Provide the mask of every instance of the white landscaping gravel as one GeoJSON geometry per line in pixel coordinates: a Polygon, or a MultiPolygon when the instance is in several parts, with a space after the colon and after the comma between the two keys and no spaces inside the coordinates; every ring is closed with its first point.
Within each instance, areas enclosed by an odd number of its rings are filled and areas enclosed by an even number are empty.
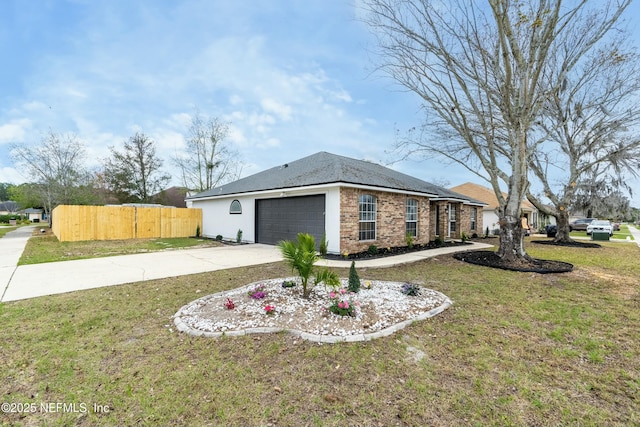
{"type": "MultiPolygon", "coordinates": [[[[199,336],[243,335],[247,333],[268,333],[286,330],[305,339],[320,342],[361,341],[386,336],[418,320],[422,320],[440,313],[452,304],[451,300],[442,293],[422,287],[418,296],[407,296],[400,291],[405,282],[362,280],[359,294],[346,294],[344,299],[350,300],[356,304],[355,317],[334,315],[328,309],[331,303],[329,294],[332,290],[320,285],[313,288],[309,299],[302,298],[302,288],[299,284],[292,288],[282,288],[284,280],[299,282],[299,278],[289,277],[261,281],[228,291],[202,297],[182,307],[174,316],[174,323],[180,331],[199,336]],[[264,286],[267,296],[262,299],[249,298],[248,292],[260,285],[264,286]],[[275,314],[267,315],[264,309],[266,305],[275,306],[275,314]],[[224,307],[228,297],[236,307],[230,310],[224,307]]],[[[342,287],[347,288],[348,279],[341,279],[342,287]]]]}

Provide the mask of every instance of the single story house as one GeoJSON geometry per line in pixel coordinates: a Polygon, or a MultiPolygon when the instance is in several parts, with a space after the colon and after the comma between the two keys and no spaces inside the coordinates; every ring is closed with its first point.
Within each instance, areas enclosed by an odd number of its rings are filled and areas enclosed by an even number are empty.
{"type": "MultiPolygon", "coordinates": [[[[482,211],[483,223],[485,227],[489,227],[490,234],[498,234],[499,226],[498,222],[499,220],[498,211],[499,203],[496,195],[493,189],[473,183],[468,182],[461,185],[450,188],[451,190],[485,203],[482,211]]],[[[533,231],[546,224],[540,224],[539,219],[539,213],[537,208],[526,199],[521,202],[522,215],[523,219],[522,222],[523,228],[528,228],[533,231]]],[[[506,198],[507,194],[503,192],[503,196],[506,198]]]]}
{"type": "Polygon", "coordinates": [[[271,244],[284,240],[295,240],[298,232],[305,232],[314,236],[318,244],[324,235],[328,243],[328,253],[365,252],[370,246],[389,247],[406,246],[406,235],[410,234],[418,245],[437,239],[460,239],[463,232],[470,236],[476,233],[481,234],[483,225],[481,211],[484,203],[377,164],[324,152],[320,152],[295,161],[272,168],[187,198],[187,206],[203,209],[202,234],[208,237],[234,238],[241,229],[244,241],[271,244]]]}
{"type": "Polygon", "coordinates": [[[23,214],[32,222],[45,222],[49,219],[43,209],[33,208],[28,208],[19,212],[23,214]]]}
{"type": "Polygon", "coordinates": [[[0,202],[0,215],[4,215],[17,214],[18,208],[19,210],[19,206],[16,202],[12,201],[4,201],[0,202]]]}

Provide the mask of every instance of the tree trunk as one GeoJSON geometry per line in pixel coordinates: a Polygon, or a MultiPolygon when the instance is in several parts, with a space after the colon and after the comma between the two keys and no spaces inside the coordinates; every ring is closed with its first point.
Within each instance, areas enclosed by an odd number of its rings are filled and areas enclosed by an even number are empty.
{"type": "Polygon", "coordinates": [[[567,210],[558,210],[558,215],[556,215],[557,223],[557,228],[556,235],[553,242],[561,242],[570,243],[574,241],[570,238],[569,220],[569,216],[567,210]]]}
{"type": "Polygon", "coordinates": [[[512,137],[515,142],[512,145],[514,152],[519,153],[514,156],[511,163],[511,174],[508,187],[508,194],[501,204],[499,211],[500,237],[499,235],[500,246],[497,252],[498,256],[507,262],[516,262],[524,260],[531,261],[524,248],[523,241],[525,232],[522,226],[522,213],[521,204],[524,197],[527,193],[529,184],[527,178],[526,147],[526,128],[522,125],[517,132],[512,133],[512,137]]]}
{"type": "Polygon", "coordinates": [[[499,221],[500,229],[499,241],[500,245],[497,253],[499,257],[508,262],[515,262],[523,259],[530,260],[530,257],[525,253],[523,242],[524,234],[524,230],[522,227],[522,222],[518,211],[514,214],[506,214],[501,217],[499,221]]]}

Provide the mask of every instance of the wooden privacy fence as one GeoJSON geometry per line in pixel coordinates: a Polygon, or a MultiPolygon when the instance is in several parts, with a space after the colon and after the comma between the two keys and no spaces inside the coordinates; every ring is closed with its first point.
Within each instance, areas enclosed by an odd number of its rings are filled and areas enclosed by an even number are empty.
{"type": "Polygon", "coordinates": [[[142,238],[166,238],[195,236],[197,228],[202,225],[202,210],[197,208],[140,207],[136,206],[91,206],[59,205],[52,211],[52,231],[60,241],[110,240],[142,238]]]}

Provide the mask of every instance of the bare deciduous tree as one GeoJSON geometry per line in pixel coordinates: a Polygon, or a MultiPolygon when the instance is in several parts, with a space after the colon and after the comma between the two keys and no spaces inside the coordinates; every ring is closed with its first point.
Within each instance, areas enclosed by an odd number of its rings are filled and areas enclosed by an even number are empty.
{"type": "Polygon", "coordinates": [[[149,202],[154,194],[160,191],[170,181],[171,177],[161,171],[163,161],[156,155],[155,142],[143,133],[137,133],[124,142],[123,151],[119,151],[110,146],[111,157],[106,159],[103,177],[109,189],[114,192],[121,202],[149,202]]]}
{"type": "MultiPolygon", "coordinates": [[[[619,37],[588,55],[565,79],[558,91],[549,94],[540,119],[537,134],[540,139],[536,152],[531,158],[530,167],[533,174],[542,185],[542,194],[529,193],[528,199],[541,211],[557,218],[557,233],[554,241],[570,242],[569,214],[590,204],[598,205],[596,198],[612,194],[604,188],[626,188],[624,172],[635,173],[640,163],[640,139],[634,131],[640,122],[640,107],[637,103],[640,86],[640,58],[630,49],[625,53],[624,32],[619,37]],[[543,204],[543,197],[551,201],[551,205],[543,204]],[[580,204],[577,197],[581,193],[580,204]],[[595,197],[591,202],[587,197],[595,197]]],[[[562,56],[554,61],[562,61],[562,56]]]]}
{"type": "Polygon", "coordinates": [[[557,91],[577,62],[605,36],[630,1],[608,2],[597,13],[587,7],[586,0],[578,1],[567,7],[560,0],[537,0],[523,1],[489,0],[488,5],[472,0],[461,0],[442,3],[429,0],[364,0],[368,12],[365,19],[377,36],[381,59],[380,68],[402,85],[420,96],[428,116],[418,135],[401,142],[398,147],[409,155],[420,153],[440,155],[459,163],[489,182],[499,200],[500,246],[497,254],[506,261],[528,258],[523,246],[523,232],[521,222],[521,203],[529,190],[528,169],[529,156],[536,150],[529,136],[549,94],[557,91]],[[549,58],[562,49],[566,55],[560,64],[550,64],[549,58]],[[578,26],[582,33],[580,38],[571,37],[578,26]],[[502,196],[501,183],[507,187],[507,197],[502,196]],[[550,65],[561,67],[551,74],[550,65]]]}
{"type": "Polygon", "coordinates": [[[90,177],[84,166],[85,154],[85,147],[74,134],[58,134],[51,130],[42,139],[40,144],[24,145],[13,145],[11,154],[18,166],[27,172],[27,177],[38,185],[32,187],[38,190],[38,195],[43,207],[49,218],[53,208],[60,204],[80,204],[87,196],[90,177]]]}
{"type": "Polygon", "coordinates": [[[240,165],[237,154],[226,145],[224,139],[229,135],[229,127],[227,123],[221,121],[217,118],[204,118],[198,114],[193,117],[189,132],[186,148],[183,152],[177,153],[172,160],[181,170],[183,185],[190,190],[199,192],[207,190],[234,179],[238,178],[240,165]]]}

